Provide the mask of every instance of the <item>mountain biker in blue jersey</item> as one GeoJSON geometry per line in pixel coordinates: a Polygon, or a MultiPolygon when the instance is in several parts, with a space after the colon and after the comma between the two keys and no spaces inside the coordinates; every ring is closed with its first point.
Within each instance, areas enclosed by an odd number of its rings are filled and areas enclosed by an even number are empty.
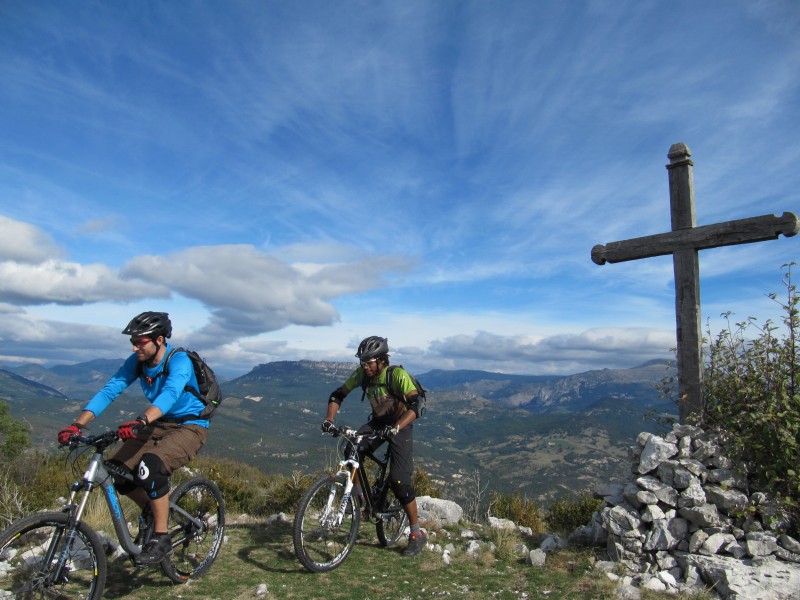
{"type": "MultiPolygon", "coordinates": [[[[392,371],[393,384],[390,392],[386,379],[389,356],[388,339],[376,336],[371,336],[361,341],[356,354],[360,364],[343,385],[332,392],[329,398],[326,418],[322,425],[322,431],[329,431],[342,402],[349,392],[363,386],[372,409],[370,421],[358,429],[358,433],[382,432],[388,441],[392,461],[389,475],[392,489],[408,516],[410,527],[409,542],[403,554],[407,556],[417,556],[427,543],[427,536],[419,527],[415,490],[412,482],[413,470],[413,421],[419,416],[417,400],[418,392],[410,376],[399,366],[392,371]],[[391,391],[402,394],[403,398],[396,397],[391,391]]],[[[360,481],[355,480],[353,494],[357,499],[362,496],[360,481]]],[[[377,440],[375,447],[381,444],[383,440],[377,440]]]]}
{"type": "Polygon", "coordinates": [[[134,482],[114,474],[117,490],[130,497],[144,510],[149,506],[155,526],[153,538],[136,558],[138,565],[152,565],[160,563],[172,550],[168,527],[170,477],[173,471],[189,462],[201,449],[207,438],[209,421],[197,418],[205,406],[188,388],[198,390],[198,385],[191,359],[183,352],[176,352],[169,360],[168,375],[164,376],[164,359],[173,347],[165,341],[172,335],[172,325],[166,312],[144,312],[133,318],[122,333],[129,336],[134,351],[105,385],[86,405],[76,420],[58,433],[58,443],[65,445],[113,402],[130,385],[139,378],[144,394],[151,404],[134,420],[123,423],[118,428],[118,437],[125,442],[108,461],[122,471],[133,474],[134,482]]]}

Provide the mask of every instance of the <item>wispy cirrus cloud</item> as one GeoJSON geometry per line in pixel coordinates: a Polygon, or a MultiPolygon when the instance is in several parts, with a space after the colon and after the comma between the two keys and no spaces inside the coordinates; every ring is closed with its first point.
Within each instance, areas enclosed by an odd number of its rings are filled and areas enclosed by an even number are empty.
{"type": "MultiPolygon", "coordinates": [[[[734,1],[728,7],[601,0],[585,3],[478,2],[262,3],[120,5],[89,0],[76,7],[44,1],[0,3],[0,119],[5,141],[0,167],[0,201],[11,236],[0,242],[0,300],[21,310],[27,330],[99,320],[116,336],[128,309],[168,308],[186,337],[207,345],[217,359],[240,369],[255,359],[345,356],[359,336],[382,332],[412,356],[444,365],[562,371],[638,358],[621,347],[657,348],[641,327],[672,337],[675,327],[673,269],[669,257],[598,267],[588,258],[592,245],[670,230],[666,154],[671,144],[684,140],[694,151],[698,225],[792,209],[798,187],[800,43],[794,33],[799,16],[792,0],[734,1]],[[506,360],[491,363],[482,342],[506,360]]],[[[777,288],[777,266],[795,257],[794,241],[701,252],[703,307],[717,314],[745,289],[751,306],[763,306],[753,290],[777,288]]]]}

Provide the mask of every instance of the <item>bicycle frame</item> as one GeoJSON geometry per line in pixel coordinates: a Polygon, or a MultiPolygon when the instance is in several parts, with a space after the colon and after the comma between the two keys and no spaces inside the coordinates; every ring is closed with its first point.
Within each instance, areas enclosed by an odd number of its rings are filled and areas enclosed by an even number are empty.
{"type": "Polygon", "coordinates": [[[341,521],[354,484],[355,473],[358,473],[364,495],[366,517],[379,519],[392,513],[390,512],[378,512],[376,508],[385,506],[385,502],[390,488],[386,475],[390,465],[391,459],[388,447],[383,460],[369,450],[360,451],[361,442],[370,435],[364,434],[356,435],[351,438],[345,434],[349,446],[345,456],[340,462],[336,476],[347,476],[347,483],[345,487],[345,494],[338,514],[337,525],[341,521]],[[365,462],[362,458],[368,458],[378,466],[379,472],[374,484],[370,481],[365,462]]]}
{"type": "MultiPolygon", "coordinates": [[[[110,513],[114,529],[120,544],[127,554],[133,557],[141,553],[141,547],[134,542],[124,516],[118,493],[114,485],[110,471],[105,466],[102,450],[96,449],[91,458],[81,481],[72,484],[67,507],[70,513],[71,521],[80,522],[88,499],[92,491],[99,485],[103,492],[103,496],[110,513]],[[75,496],[82,491],[83,495],[78,505],[75,504],[75,496]]],[[[202,522],[170,501],[170,509],[177,512],[194,524],[198,529],[202,528],[202,522]]],[[[131,477],[126,472],[120,475],[131,477]]]]}
{"type": "Polygon", "coordinates": [[[387,447],[386,453],[383,459],[378,458],[374,453],[367,451],[364,456],[370,458],[378,467],[379,472],[374,481],[374,486],[370,480],[367,473],[366,463],[363,460],[359,468],[359,476],[362,486],[366,507],[367,517],[379,519],[388,513],[378,512],[377,508],[385,506],[385,502],[390,488],[386,475],[390,464],[391,458],[387,447]]]}

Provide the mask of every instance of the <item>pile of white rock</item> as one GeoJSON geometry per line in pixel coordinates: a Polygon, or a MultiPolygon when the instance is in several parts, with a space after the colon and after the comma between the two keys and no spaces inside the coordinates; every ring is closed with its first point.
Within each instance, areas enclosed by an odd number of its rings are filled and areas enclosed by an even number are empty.
{"type": "Polygon", "coordinates": [[[605,500],[605,507],[595,514],[591,524],[575,532],[570,541],[605,546],[611,562],[607,569],[627,573],[619,585],[671,592],[684,592],[710,586],[720,598],[800,598],[800,542],[779,531],[784,522],[780,511],[764,492],[750,491],[745,470],[726,456],[720,436],[689,425],[677,425],[664,437],[642,432],[630,452],[633,477],[629,482],[596,486],[595,494],[605,500]]]}

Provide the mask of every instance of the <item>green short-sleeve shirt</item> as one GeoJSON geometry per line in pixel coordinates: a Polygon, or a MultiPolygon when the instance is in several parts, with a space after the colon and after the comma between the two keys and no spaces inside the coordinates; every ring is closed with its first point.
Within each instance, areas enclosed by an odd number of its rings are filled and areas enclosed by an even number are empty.
{"type": "MultiPolygon", "coordinates": [[[[374,417],[392,423],[398,419],[408,409],[402,398],[396,397],[389,393],[389,389],[386,380],[388,366],[371,381],[367,382],[366,394],[371,406],[374,417]]],[[[402,367],[395,367],[392,371],[393,381],[392,390],[407,396],[416,394],[417,390],[409,374],[402,367]]],[[[363,368],[359,366],[347,380],[344,385],[348,390],[360,389],[365,377],[363,368]]]]}

